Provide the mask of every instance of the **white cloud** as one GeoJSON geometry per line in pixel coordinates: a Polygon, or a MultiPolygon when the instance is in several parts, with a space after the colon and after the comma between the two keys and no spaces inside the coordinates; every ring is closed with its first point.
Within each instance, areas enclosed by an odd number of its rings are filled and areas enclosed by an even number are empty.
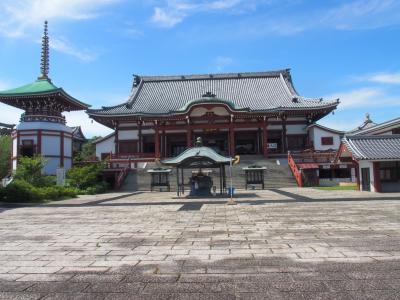
{"type": "Polygon", "coordinates": [[[344,4],[312,10],[308,9],[306,13],[288,12],[283,15],[264,15],[248,19],[240,22],[240,34],[245,35],[259,36],[274,35],[292,35],[308,31],[325,29],[344,30],[363,30],[374,29],[391,26],[400,25],[400,1],[392,0],[357,0],[355,1],[348,1],[344,4]]]}
{"type": "Polygon", "coordinates": [[[112,132],[113,131],[109,128],[104,126],[89,118],[87,114],[83,111],[77,111],[73,112],[68,112],[64,113],[65,117],[66,115],[67,125],[72,127],[75,126],[81,126],[84,134],[87,138],[90,138],[94,136],[104,136],[112,132]]]}
{"type": "Polygon", "coordinates": [[[23,110],[18,109],[8,105],[1,103],[0,104],[0,113],[1,117],[0,122],[10,124],[18,124],[20,119],[20,117],[23,112],[23,110]]]}
{"type": "Polygon", "coordinates": [[[97,56],[94,52],[88,50],[82,49],[84,50],[80,50],[75,47],[68,41],[64,38],[54,38],[50,39],[50,47],[55,50],[62,53],[70,55],[83,61],[90,61],[94,60],[98,57],[97,56]]]}
{"type": "Polygon", "coordinates": [[[0,79],[0,91],[6,90],[10,88],[11,88],[11,86],[9,82],[4,80],[0,79]]]}
{"type": "Polygon", "coordinates": [[[395,0],[359,0],[357,1],[351,1],[330,10],[325,14],[321,21],[326,24],[336,28],[344,30],[361,29],[370,29],[388,26],[399,23],[400,17],[399,9],[400,9],[399,1],[395,0]]]}
{"type": "Polygon", "coordinates": [[[379,73],[366,75],[355,77],[360,81],[366,81],[378,83],[391,84],[400,84],[400,72],[398,73],[379,73]]]}
{"type": "Polygon", "coordinates": [[[163,27],[173,27],[179,23],[185,18],[187,14],[185,12],[178,9],[176,10],[167,10],[159,7],[155,7],[153,17],[152,15],[151,21],[163,27]]]}
{"type": "Polygon", "coordinates": [[[361,88],[348,91],[341,92],[331,95],[326,96],[325,99],[335,99],[339,98],[341,102],[338,107],[339,110],[344,109],[353,108],[372,107],[395,106],[400,106],[400,97],[389,96],[385,90],[380,88],[372,87],[367,88],[361,88]]]}
{"type": "Polygon", "coordinates": [[[225,68],[233,63],[233,59],[230,57],[222,56],[218,56],[214,61],[216,68],[217,71],[221,71],[225,69],[225,68]]]}
{"type": "Polygon", "coordinates": [[[204,0],[200,1],[186,0],[167,0],[166,6],[155,6],[152,18],[151,16],[151,21],[163,27],[173,27],[182,22],[188,16],[199,13],[204,12],[227,11],[227,10],[231,11],[235,9],[238,11],[252,10],[260,3],[265,2],[261,0],[204,0]]]}
{"type": "Polygon", "coordinates": [[[0,34],[10,37],[24,36],[32,29],[40,27],[44,20],[80,20],[93,18],[97,16],[101,7],[113,3],[119,0],[2,0],[0,4],[0,34]]]}

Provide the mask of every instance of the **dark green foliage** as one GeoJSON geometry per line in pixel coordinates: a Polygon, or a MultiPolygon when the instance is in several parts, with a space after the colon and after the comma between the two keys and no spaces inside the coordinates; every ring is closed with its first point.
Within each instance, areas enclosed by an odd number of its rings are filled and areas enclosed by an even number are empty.
{"type": "Polygon", "coordinates": [[[75,156],[74,160],[77,161],[89,161],[94,159],[95,157],[95,146],[92,142],[100,137],[95,136],[89,140],[84,144],[83,143],[82,150],[75,156]]]}
{"type": "Polygon", "coordinates": [[[59,200],[74,197],[78,194],[78,190],[72,188],[54,185],[45,187],[36,187],[30,183],[24,180],[20,179],[16,179],[5,188],[0,189],[0,197],[1,201],[10,202],[42,202],[48,200],[59,200]]]}
{"type": "Polygon", "coordinates": [[[10,136],[0,136],[0,179],[6,177],[9,173],[10,172],[11,146],[12,140],[10,136]]]}
{"type": "Polygon", "coordinates": [[[72,187],[76,188],[88,194],[95,194],[105,192],[107,189],[107,183],[103,181],[102,174],[104,168],[104,164],[99,162],[99,163],[87,165],[86,166],[74,167],[68,170],[66,176],[68,185],[72,187]]]}
{"type": "Polygon", "coordinates": [[[21,157],[18,163],[18,167],[14,178],[17,179],[23,180],[35,186],[45,186],[49,184],[50,179],[42,175],[42,170],[46,163],[46,162],[42,156],[35,156],[31,158],[29,157],[21,157]]]}

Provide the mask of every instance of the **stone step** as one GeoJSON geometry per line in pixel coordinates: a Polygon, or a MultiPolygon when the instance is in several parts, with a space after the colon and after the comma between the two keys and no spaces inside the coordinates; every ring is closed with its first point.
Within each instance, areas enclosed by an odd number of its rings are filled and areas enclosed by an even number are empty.
{"type": "MultiPolygon", "coordinates": [[[[268,168],[265,172],[265,188],[271,188],[294,187],[297,185],[290,169],[287,164],[287,160],[283,159],[264,159],[262,157],[247,157],[241,160],[239,164],[232,167],[232,183],[235,188],[240,189],[245,189],[245,173],[241,168],[256,164],[268,168]]],[[[137,181],[135,185],[138,190],[150,190],[151,176],[147,171],[161,166],[153,162],[149,162],[144,169],[138,169],[136,179],[137,181]]],[[[213,184],[219,191],[219,170],[214,168],[212,174],[213,180],[213,184]]],[[[173,192],[176,188],[176,171],[173,169],[169,177],[171,189],[173,192]]],[[[193,172],[188,169],[184,171],[184,178],[186,183],[193,172]]],[[[229,172],[229,167],[226,167],[226,176],[227,174],[226,183],[228,187],[230,185],[229,172]]]]}

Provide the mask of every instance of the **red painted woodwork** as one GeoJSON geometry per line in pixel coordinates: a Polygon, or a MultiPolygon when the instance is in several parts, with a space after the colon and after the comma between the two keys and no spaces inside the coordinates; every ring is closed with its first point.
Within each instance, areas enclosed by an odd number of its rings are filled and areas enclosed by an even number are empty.
{"type": "Polygon", "coordinates": [[[283,116],[282,119],[282,152],[285,153],[288,149],[287,141],[287,137],[286,120],[286,116],[283,116]]]}
{"type": "Polygon", "coordinates": [[[229,126],[229,152],[232,157],[235,155],[235,137],[234,126],[233,119],[229,126]]]}
{"type": "Polygon", "coordinates": [[[380,163],[378,162],[373,162],[373,168],[374,184],[375,192],[381,192],[381,188],[380,171],[380,163]]]}
{"type": "Polygon", "coordinates": [[[159,127],[157,124],[155,127],[155,156],[156,158],[160,158],[161,155],[160,150],[160,142],[159,127]]]}
{"type": "Polygon", "coordinates": [[[64,132],[61,132],[60,137],[60,167],[64,167],[64,132]]]}
{"type": "Polygon", "coordinates": [[[138,151],[141,152],[143,151],[142,146],[142,124],[140,121],[138,124],[138,151]]]}
{"type": "Polygon", "coordinates": [[[42,130],[38,130],[37,139],[37,154],[39,155],[41,154],[42,144],[42,130]]]}
{"type": "Polygon", "coordinates": [[[187,126],[186,139],[186,143],[188,148],[191,147],[192,147],[192,130],[190,125],[187,126]]]}
{"type": "Polygon", "coordinates": [[[299,187],[303,187],[303,183],[302,174],[300,170],[298,168],[290,152],[288,152],[288,164],[294,176],[299,187]]]}
{"type": "Polygon", "coordinates": [[[266,117],[263,121],[263,136],[262,140],[263,148],[263,154],[266,159],[268,156],[268,133],[267,128],[268,124],[268,120],[266,117]]]}
{"type": "Polygon", "coordinates": [[[115,146],[115,153],[119,153],[119,132],[118,125],[115,130],[115,140],[114,138],[115,146]]]}

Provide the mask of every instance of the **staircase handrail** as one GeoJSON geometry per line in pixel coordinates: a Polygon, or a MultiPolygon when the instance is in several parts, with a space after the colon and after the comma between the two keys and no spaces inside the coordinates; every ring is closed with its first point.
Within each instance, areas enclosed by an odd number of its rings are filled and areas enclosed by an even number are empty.
{"type": "Polygon", "coordinates": [[[303,183],[302,174],[295,161],[293,157],[290,152],[289,150],[288,152],[288,164],[299,187],[303,187],[303,183]]]}
{"type": "Polygon", "coordinates": [[[130,167],[126,167],[121,170],[121,171],[118,175],[116,185],[116,189],[120,189],[121,188],[124,181],[130,169],[130,167]]]}

